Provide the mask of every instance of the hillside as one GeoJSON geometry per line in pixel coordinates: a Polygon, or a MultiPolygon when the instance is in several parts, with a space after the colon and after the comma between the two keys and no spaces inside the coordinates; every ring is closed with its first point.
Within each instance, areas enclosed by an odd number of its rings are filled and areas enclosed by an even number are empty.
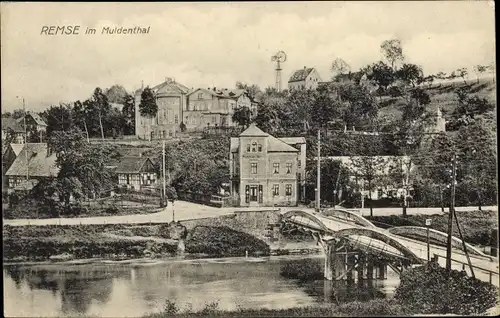
{"type": "MultiPolygon", "coordinates": [[[[468,81],[466,85],[463,81],[458,81],[450,83],[440,83],[424,88],[430,96],[432,102],[426,107],[426,111],[431,114],[436,114],[438,106],[447,120],[458,104],[457,96],[454,91],[458,88],[469,88],[470,93],[481,98],[485,98],[492,103],[496,105],[496,83],[490,78],[486,79],[480,79],[479,83],[475,80],[468,81]]],[[[402,98],[385,97],[385,95],[380,102],[379,111],[379,118],[386,117],[391,117],[400,118],[402,113],[402,108],[404,104],[402,98]]]]}

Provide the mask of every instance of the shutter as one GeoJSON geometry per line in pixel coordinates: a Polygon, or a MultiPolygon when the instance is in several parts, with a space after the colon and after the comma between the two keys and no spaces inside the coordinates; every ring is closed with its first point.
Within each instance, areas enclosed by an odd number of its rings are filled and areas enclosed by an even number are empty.
{"type": "Polygon", "coordinates": [[[259,185],[259,203],[263,203],[263,186],[261,185],[259,185]]]}

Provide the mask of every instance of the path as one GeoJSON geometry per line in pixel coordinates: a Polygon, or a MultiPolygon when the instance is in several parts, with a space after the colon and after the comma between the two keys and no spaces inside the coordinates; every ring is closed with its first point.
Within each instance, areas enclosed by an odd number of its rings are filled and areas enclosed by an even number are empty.
{"type": "MultiPolygon", "coordinates": [[[[183,201],[176,201],[173,206],[169,203],[168,207],[155,213],[114,216],[85,217],[79,218],[61,218],[39,219],[4,219],[2,224],[14,226],[35,225],[67,225],[90,224],[111,224],[144,223],[167,223],[172,221],[173,209],[175,216],[175,220],[178,221],[211,217],[215,217],[234,213],[236,211],[254,211],[275,209],[279,209],[283,212],[299,209],[305,211],[314,211],[314,208],[294,207],[281,207],[283,208],[263,207],[236,208],[234,207],[218,208],[189,202],[183,201]]],[[[406,212],[410,215],[417,214],[422,214],[429,215],[442,213],[440,208],[408,208],[406,212]]],[[[401,215],[401,208],[379,208],[374,210],[373,215],[401,215]]],[[[472,210],[477,209],[477,207],[457,207],[456,211],[472,210]]],[[[363,216],[369,215],[369,209],[359,209],[363,216]]],[[[484,207],[483,210],[498,210],[497,206],[491,207],[484,207]]]]}

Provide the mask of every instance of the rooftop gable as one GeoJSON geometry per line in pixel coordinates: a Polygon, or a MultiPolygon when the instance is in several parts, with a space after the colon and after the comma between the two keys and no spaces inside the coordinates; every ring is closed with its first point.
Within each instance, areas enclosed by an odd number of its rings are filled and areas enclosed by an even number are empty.
{"type": "Polygon", "coordinates": [[[295,148],[281,140],[273,136],[269,135],[267,139],[267,152],[299,152],[299,150],[295,148]]]}
{"type": "Polygon", "coordinates": [[[55,152],[47,156],[47,143],[27,143],[29,144],[24,144],[22,149],[6,173],[7,176],[24,176],[27,174],[31,177],[53,177],[57,176],[59,169],[56,163],[57,158],[55,152]],[[28,163],[26,162],[26,158],[28,159],[28,163]]]}
{"type": "Polygon", "coordinates": [[[315,68],[305,68],[298,70],[293,73],[288,82],[290,83],[291,82],[304,81],[307,77],[314,69],[315,68]]]}
{"type": "Polygon", "coordinates": [[[251,124],[250,124],[248,128],[242,132],[239,136],[242,137],[265,137],[270,136],[269,134],[264,132],[260,129],[253,123],[251,124]]]}
{"type": "Polygon", "coordinates": [[[152,164],[150,158],[146,157],[123,157],[118,159],[117,167],[115,171],[115,172],[120,173],[140,173],[143,167],[148,161],[152,164]]]}

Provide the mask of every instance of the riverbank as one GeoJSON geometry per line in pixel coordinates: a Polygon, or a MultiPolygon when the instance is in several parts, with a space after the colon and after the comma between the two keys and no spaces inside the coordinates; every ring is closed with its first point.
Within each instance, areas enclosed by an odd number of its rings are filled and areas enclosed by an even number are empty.
{"type": "MultiPolygon", "coordinates": [[[[479,315],[488,316],[496,313],[498,306],[498,289],[492,285],[467,276],[465,273],[454,270],[449,274],[437,264],[431,263],[430,264],[410,269],[402,274],[399,286],[395,290],[394,297],[386,299],[376,299],[363,302],[358,301],[336,304],[319,304],[315,306],[296,307],[284,309],[249,309],[241,308],[229,311],[220,310],[217,302],[207,303],[201,310],[195,311],[187,309],[181,310],[174,301],[166,300],[162,312],[145,315],[144,318],[183,317],[199,317],[206,316],[229,317],[339,317],[401,316],[442,315],[479,315]]],[[[283,268],[281,275],[297,279],[318,279],[311,272],[319,274],[318,263],[308,261],[294,264],[300,266],[292,266],[288,268],[283,268]]]]}
{"type": "MultiPolygon", "coordinates": [[[[61,261],[95,259],[121,260],[147,258],[151,259],[181,255],[196,257],[267,256],[271,253],[269,245],[263,241],[249,234],[233,230],[227,227],[217,227],[197,226],[188,233],[185,227],[177,223],[173,222],[169,224],[154,225],[144,224],[134,225],[118,224],[96,225],[58,226],[33,226],[19,227],[3,226],[4,262],[49,261],[61,261]]],[[[288,251],[279,250],[276,254],[288,254],[288,251]]]]}

